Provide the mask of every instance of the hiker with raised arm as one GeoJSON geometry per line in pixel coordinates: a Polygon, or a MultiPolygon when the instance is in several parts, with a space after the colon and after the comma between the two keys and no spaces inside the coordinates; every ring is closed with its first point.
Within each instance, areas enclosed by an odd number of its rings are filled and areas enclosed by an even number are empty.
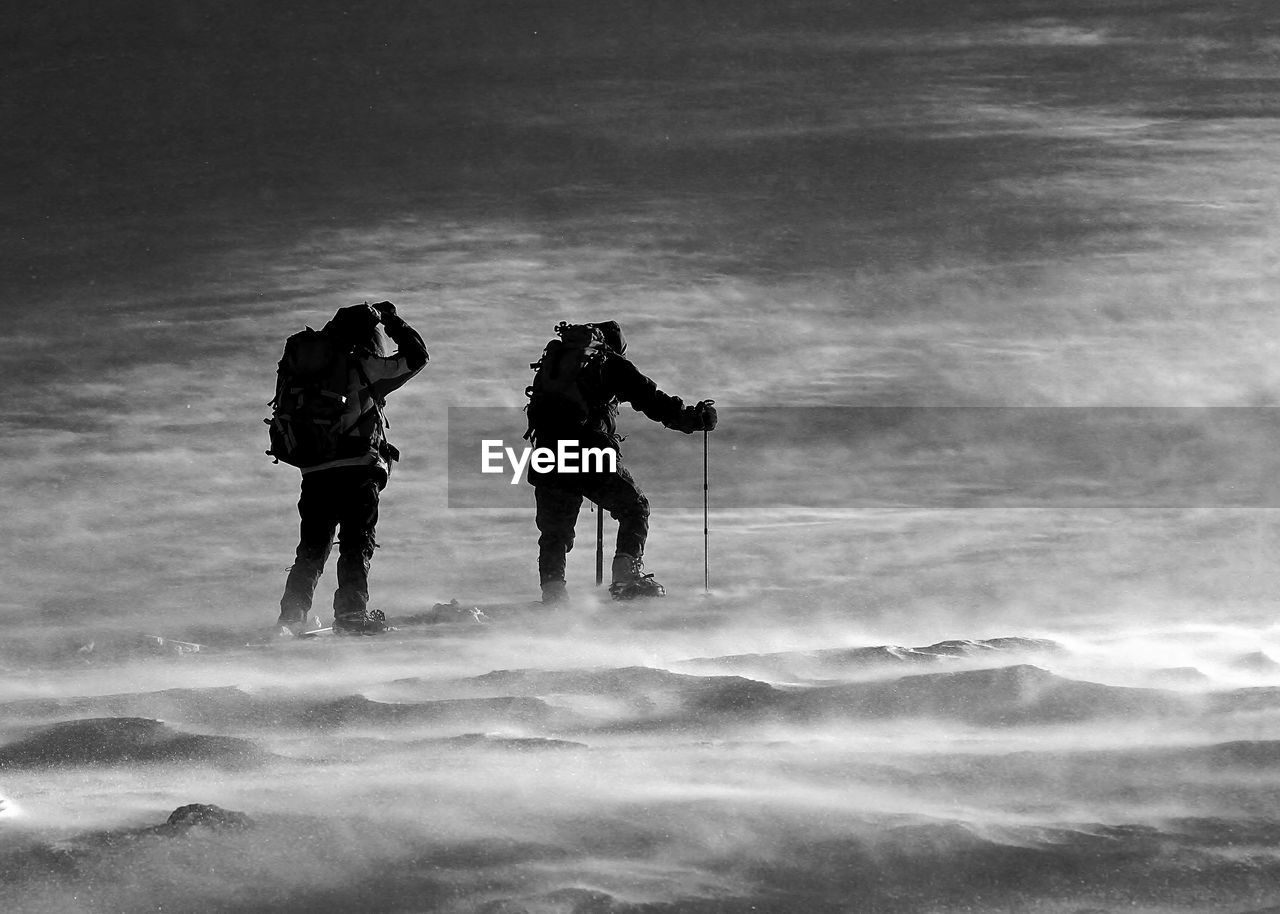
{"type": "Polygon", "coordinates": [[[369,609],[368,577],[374,549],[380,497],[400,452],[386,440],[385,398],[421,371],[429,359],[422,337],[399,316],[391,301],[341,308],[319,332],[310,328],[290,336],[278,366],[277,385],[269,426],[271,449],[266,453],[301,470],[300,533],[295,559],[287,577],[278,620],[279,634],[301,634],[310,627],[312,598],[338,533],[337,588],[333,599],[334,633],[368,635],[389,630],[383,612],[369,609]],[[378,344],[378,325],[398,349],[384,356],[378,344]]]}
{"type": "Polygon", "coordinates": [[[717,414],[709,400],[686,406],[681,398],[664,393],[625,357],[627,345],[618,323],[612,322],[558,325],[540,360],[530,367],[537,369],[532,386],[527,389],[529,429],[525,436],[538,448],[564,455],[569,444],[580,454],[605,452],[609,460],[575,462],[570,473],[557,463],[548,470],[531,461],[527,480],[535,487],[536,523],[540,534],[538,568],[544,605],[566,601],[566,558],[573,545],[577,517],[584,497],[610,513],[619,523],[609,591],[615,601],[664,596],[666,589],[642,568],[649,527],[650,504],[620,459],[617,419],[619,403],[627,403],[651,419],[685,434],[716,428],[717,414]]]}

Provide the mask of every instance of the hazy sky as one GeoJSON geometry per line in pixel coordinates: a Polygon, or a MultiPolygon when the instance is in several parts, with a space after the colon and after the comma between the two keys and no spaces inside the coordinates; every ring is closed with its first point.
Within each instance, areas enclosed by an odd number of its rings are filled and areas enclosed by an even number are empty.
{"type": "MultiPolygon", "coordinates": [[[[59,619],[172,605],[247,619],[269,612],[292,549],[295,475],[260,455],[275,363],[283,336],[358,300],[391,298],[427,338],[434,364],[392,401],[393,438],[407,455],[388,496],[377,572],[402,600],[444,598],[480,579],[509,592],[532,578],[531,521],[519,512],[498,517],[445,509],[445,408],[520,405],[531,362],[560,318],[621,319],[638,365],[671,392],[732,407],[1273,406],[1280,389],[1275,357],[1274,15],[1265,3],[882,3],[66,3],[27,13],[6,36],[3,244],[4,484],[11,502],[1,533],[8,610],[42,608],[59,619]]],[[[723,569],[730,579],[770,573],[818,581],[865,574],[864,526],[815,529],[807,563],[776,564],[790,550],[767,526],[859,468],[815,451],[780,456],[755,491],[767,512],[724,530],[723,569]]],[[[679,441],[670,459],[638,447],[637,471],[664,513],[697,507],[698,442],[679,441]]],[[[1264,517],[1204,520],[1234,564],[1198,579],[1264,589],[1251,559],[1273,536],[1264,517]]],[[[1185,446],[1161,473],[1193,472],[1197,507],[1213,507],[1215,460],[1231,443],[1210,435],[1209,458],[1185,446]]],[[[860,437],[857,453],[936,486],[940,452],[912,464],[860,437]]],[[[1082,535],[1081,550],[1106,558],[1163,535],[1126,514],[1122,543],[1082,535]]],[[[671,567],[698,542],[695,521],[657,529],[653,555],[671,567]]],[[[1115,471],[1095,454],[1070,468],[1050,461],[1048,492],[1075,479],[1115,471]]],[[[976,461],[1008,459],[1016,448],[984,440],[976,461]]],[[[987,526],[951,515],[941,522],[978,537],[987,526]]],[[[937,545],[923,535],[895,541],[905,551],[937,545]]]]}

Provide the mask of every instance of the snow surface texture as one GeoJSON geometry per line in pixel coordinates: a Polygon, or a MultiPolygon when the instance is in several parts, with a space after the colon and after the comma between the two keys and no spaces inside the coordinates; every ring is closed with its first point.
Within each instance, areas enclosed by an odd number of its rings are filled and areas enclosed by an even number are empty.
{"type": "Polygon", "coordinates": [[[692,657],[649,645],[645,664],[561,667],[554,662],[681,630],[689,613],[726,636],[759,607],[741,599],[694,597],[623,609],[589,600],[556,612],[529,605],[488,623],[449,617],[379,637],[257,641],[262,629],[228,630],[198,653],[173,651],[144,636],[99,634],[94,651],[48,645],[43,668],[60,674],[44,695],[1,703],[0,783],[23,805],[8,818],[1,897],[7,910],[344,910],[369,910],[762,911],[857,910],[1019,910],[1047,902],[1096,909],[1207,910],[1270,894],[1279,875],[1273,802],[1280,741],[1264,737],[1280,720],[1280,675],[1261,666],[1239,631],[1212,628],[1142,635],[1107,643],[1014,637],[913,646],[869,645],[692,657]],[[493,669],[496,660],[520,657],[549,661],[534,667],[493,669]],[[1176,688],[1155,658],[1180,661],[1176,688]]]}
{"type": "Polygon", "coordinates": [[[1277,757],[1280,384],[1275,3],[1256,0],[666,2],[526,2],[90,3],[28,4],[7,23],[0,221],[0,491],[0,909],[7,911],[413,911],[556,912],[1259,911],[1277,907],[1277,757]],[[613,607],[594,593],[590,513],[570,560],[571,607],[479,621],[465,606],[537,598],[531,492],[498,480],[507,504],[455,507],[453,454],[479,445],[455,419],[497,409],[515,445],[530,363],[563,320],[619,319],[637,364],[673,394],[717,399],[725,425],[710,436],[712,598],[702,590],[702,438],[661,431],[623,408],[624,454],[655,510],[647,562],[673,596],[650,607],[613,607]],[[374,607],[418,624],[437,602],[462,601],[455,617],[379,639],[327,639],[249,648],[270,627],[294,544],[297,474],[264,458],[264,414],[283,338],[355,301],[389,299],[427,337],[433,365],[388,402],[392,439],[405,455],[385,495],[373,574],[374,607]]]}

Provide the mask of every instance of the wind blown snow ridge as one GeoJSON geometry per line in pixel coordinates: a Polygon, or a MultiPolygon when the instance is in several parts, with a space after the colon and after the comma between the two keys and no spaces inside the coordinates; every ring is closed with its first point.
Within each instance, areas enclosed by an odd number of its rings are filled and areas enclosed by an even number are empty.
{"type": "MultiPolygon", "coordinates": [[[[245,646],[231,635],[200,653],[131,652],[126,644],[98,658],[62,659],[62,671],[103,683],[152,683],[160,672],[204,685],[15,699],[0,703],[0,757],[12,840],[0,860],[16,876],[0,889],[7,910],[61,910],[73,893],[128,910],[139,896],[105,876],[122,868],[142,874],[135,889],[176,907],[254,910],[194,876],[189,852],[278,910],[333,910],[345,903],[395,908],[436,898],[441,911],[542,909],[717,912],[742,909],[836,912],[854,892],[876,910],[901,913],[977,897],[998,877],[1011,893],[1069,893],[1083,871],[1100,889],[1158,905],[1198,883],[1184,871],[1259,888],[1280,874],[1275,855],[1249,851],[1231,869],[1224,849],[1265,847],[1277,828],[1257,783],[1280,775],[1278,743],[1255,737],[1260,721],[1280,719],[1280,688],[1199,683],[1194,690],[1119,685],[1083,675],[1090,649],[1031,636],[689,657],[672,643],[670,662],[594,666],[557,664],[456,674],[499,656],[528,656],[512,646],[548,636],[545,621],[408,630],[377,639],[245,646]],[[260,672],[269,659],[276,678],[251,686],[225,684],[260,672]],[[166,819],[175,808],[224,811],[189,813],[175,826],[166,819]],[[934,875],[926,885],[910,877],[924,865],[934,875]],[[168,897],[163,885],[183,885],[183,897],[168,897]],[[1179,797],[1179,815],[1166,814],[1170,795],[1179,797]]],[[[576,629],[573,639],[618,638],[618,619],[576,629]]],[[[660,635],[653,618],[625,623],[660,635]]],[[[547,662],[575,656],[548,646],[547,662]]],[[[1256,657],[1248,675],[1267,676],[1256,657]]]]}
{"type": "Polygon", "coordinates": [[[904,666],[970,662],[980,664],[998,661],[1002,654],[1009,655],[1009,662],[1015,662],[1016,657],[1060,653],[1065,649],[1056,642],[1044,639],[1007,637],[979,641],[951,640],[914,648],[886,645],[869,647],[824,649],[812,651],[791,651],[691,659],[677,664],[677,668],[702,671],[737,672],[761,678],[792,680],[809,680],[900,671],[904,666]]]}
{"type": "Polygon", "coordinates": [[[261,764],[267,756],[250,741],[233,737],[190,734],[177,731],[156,720],[121,717],[69,721],[42,728],[30,735],[0,746],[0,769],[166,763],[179,764],[209,764],[218,766],[247,767],[261,764]]]}

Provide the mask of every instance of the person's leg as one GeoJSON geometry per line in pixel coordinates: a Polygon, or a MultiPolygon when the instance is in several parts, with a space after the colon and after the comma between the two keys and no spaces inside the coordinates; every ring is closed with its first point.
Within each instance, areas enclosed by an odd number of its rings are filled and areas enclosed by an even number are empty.
{"type": "Polygon", "coordinates": [[[540,533],[538,567],[544,603],[558,602],[566,598],[565,574],[567,555],[573,547],[576,522],[583,498],[581,494],[549,486],[535,486],[536,525],[540,533]]]}
{"type": "Polygon", "coordinates": [[[369,597],[368,576],[376,544],[375,532],[378,519],[380,494],[386,478],[376,468],[356,467],[338,469],[331,472],[342,474],[342,492],[339,502],[339,556],[337,564],[337,587],[333,603],[335,620],[365,622],[369,597]]]}
{"type": "Polygon", "coordinates": [[[665,591],[652,578],[641,574],[643,556],[648,534],[650,510],[648,501],[626,468],[619,465],[617,473],[609,475],[591,488],[587,496],[611,515],[619,524],[616,543],[616,549],[612,564],[612,585],[609,592],[616,597],[627,598],[640,595],[659,596],[665,591]]]}
{"type": "Polygon", "coordinates": [[[333,491],[326,471],[303,476],[298,507],[300,519],[300,534],[295,559],[287,578],[281,603],[280,624],[299,625],[305,623],[311,609],[314,592],[330,552],[338,521],[333,491]]]}

